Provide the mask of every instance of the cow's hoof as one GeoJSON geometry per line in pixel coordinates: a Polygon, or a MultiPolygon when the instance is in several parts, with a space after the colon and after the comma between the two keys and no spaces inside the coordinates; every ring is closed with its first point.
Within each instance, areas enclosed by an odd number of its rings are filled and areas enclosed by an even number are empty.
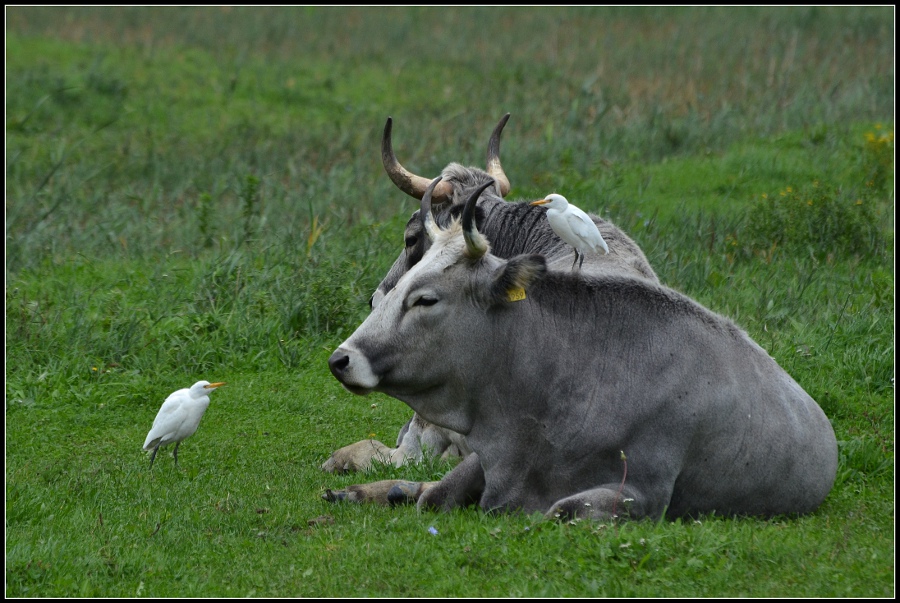
{"type": "Polygon", "coordinates": [[[563,522],[571,521],[579,517],[579,512],[583,513],[582,509],[578,509],[574,504],[565,504],[563,505],[555,505],[552,510],[544,515],[548,518],[563,522]]]}
{"type": "Polygon", "coordinates": [[[421,492],[421,484],[418,482],[401,482],[391,487],[387,494],[387,500],[390,506],[394,506],[408,504],[415,504],[421,492]]]}
{"type": "Polygon", "coordinates": [[[322,498],[327,501],[333,503],[344,501],[348,494],[344,491],[334,491],[330,489],[326,489],[324,493],[322,494],[322,498]]]}

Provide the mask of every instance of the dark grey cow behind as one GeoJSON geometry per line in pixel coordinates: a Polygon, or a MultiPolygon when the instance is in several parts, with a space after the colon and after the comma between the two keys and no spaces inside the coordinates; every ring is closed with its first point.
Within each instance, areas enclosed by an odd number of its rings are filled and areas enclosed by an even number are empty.
{"type": "Polygon", "coordinates": [[[413,492],[421,506],[450,508],[476,501],[484,510],[512,510],[597,518],[626,513],[631,517],[676,517],[706,513],[763,515],[802,513],[815,510],[832,488],[837,466],[837,446],[831,424],[815,401],[761,348],[729,320],[710,311],[685,296],[648,280],[615,274],[586,277],[546,270],[546,260],[540,255],[519,255],[506,261],[489,253],[486,243],[467,217],[447,230],[431,227],[433,246],[328,360],[332,372],[347,389],[359,395],[378,390],[404,401],[426,420],[463,434],[474,452],[432,488],[390,481],[329,493],[331,499],[366,499],[386,493],[390,498],[413,492]],[[524,287],[527,298],[512,302],[508,291],[524,287]]]}
{"type": "MultiPolygon", "coordinates": [[[[499,156],[500,135],[509,118],[509,113],[500,120],[491,136],[487,153],[486,170],[451,163],[443,170],[439,187],[443,192],[433,200],[436,223],[444,228],[461,215],[465,202],[473,191],[492,181],[500,181],[496,186],[489,186],[478,199],[475,216],[476,227],[492,240],[492,252],[499,257],[508,258],[525,253],[540,253],[546,257],[550,270],[571,271],[572,248],[555,234],[547,221],[545,209],[529,205],[528,200],[508,201],[504,199],[510,188],[508,179],[502,168],[499,156]]],[[[614,224],[595,215],[591,216],[609,246],[610,254],[590,254],[583,269],[586,274],[620,272],[658,281],[657,276],[639,246],[614,224]]],[[[410,218],[404,232],[405,249],[377,288],[372,300],[374,306],[386,292],[393,288],[401,276],[420,260],[430,245],[417,210],[410,218]]],[[[382,157],[385,170],[399,188],[415,199],[421,200],[430,180],[408,172],[397,160],[392,147],[392,122],[389,117],[385,127],[382,143],[382,157]]]]}
{"type": "MultiPolygon", "coordinates": [[[[472,192],[487,183],[497,182],[484,191],[478,201],[475,216],[476,225],[492,242],[492,252],[502,258],[510,258],[523,253],[539,253],[545,257],[550,270],[571,271],[572,248],[558,237],[550,227],[543,208],[530,206],[526,200],[509,202],[503,199],[510,187],[499,158],[500,137],[509,117],[508,113],[497,124],[489,141],[485,170],[451,163],[443,171],[442,180],[435,193],[435,219],[441,227],[460,217],[464,204],[472,192]]],[[[321,468],[327,472],[339,472],[367,469],[374,458],[400,466],[405,462],[421,460],[424,447],[437,454],[466,456],[470,451],[460,434],[435,426],[415,415],[399,433],[396,449],[375,440],[364,440],[335,451],[321,468]]],[[[606,255],[588,255],[580,272],[584,275],[622,273],[658,281],[657,276],[638,245],[610,221],[591,215],[611,251],[606,255]]],[[[420,261],[430,245],[417,210],[407,223],[404,234],[405,248],[372,296],[373,309],[411,267],[420,261]]],[[[409,172],[397,160],[392,147],[392,121],[389,117],[386,123],[382,143],[382,159],[386,171],[396,185],[413,198],[420,200],[431,181],[409,172]]]]}

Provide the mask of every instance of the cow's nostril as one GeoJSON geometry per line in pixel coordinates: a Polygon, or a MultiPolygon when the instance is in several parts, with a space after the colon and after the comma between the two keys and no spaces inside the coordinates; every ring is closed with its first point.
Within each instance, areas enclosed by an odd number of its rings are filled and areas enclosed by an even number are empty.
{"type": "Polygon", "coordinates": [[[349,355],[341,351],[335,351],[330,357],[328,362],[332,373],[336,376],[344,370],[349,365],[350,361],[349,355]]]}

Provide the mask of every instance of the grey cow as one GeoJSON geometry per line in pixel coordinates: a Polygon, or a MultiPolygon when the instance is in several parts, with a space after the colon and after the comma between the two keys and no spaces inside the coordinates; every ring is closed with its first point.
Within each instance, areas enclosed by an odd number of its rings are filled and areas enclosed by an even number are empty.
{"type": "MultiPolygon", "coordinates": [[[[502,258],[511,258],[522,253],[538,253],[545,256],[549,270],[571,271],[571,247],[554,234],[547,221],[545,209],[528,205],[527,201],[504,201],[511,187],[500,162],[499,151],[501,134],[509,118],[507,113],[498,123],[489,140],[485,170],[451,163],[443,170],[442,179],[434,192],[435,220],[442,227],[460,216],[466,200],[473,191],[486,184],[496,182],[481,194],[475,212],[476,226],[492,241],[492,252],[502,258]]],[[[414,416],[400,431],[395,449],[374,440],[365,440],[336,450],[321,468],[327,472],[339,472],[368,469],[373,459],[399,466],[408,461],[419,461],[425,448],[438,455],[466,456],[470,451],[463,436],[414,416]]],[[[622,273],[658,281],[655,273],[638,245],[610,221],[591,215],[611,249],[609,255],[588,255],[582,270],[585,275],[622,273]]],[[[420,261],[431,244],[424,230],[417,210],[407,223],[404,234],[405,248],[372,296],[372,308],[377,307],[383,297],[411,267],[420,261]]],[[[382,159],[385,170],[397,186],[413,198],[420,200],[431,181],[408,171],[398,161],[392,147],[392,120],[388,117],[382,139],[382,159]]]]}
{"type": "Polygon", "coordinates": [[[364,322],[328,359],[332,372],[347,389],[360,395],[377,390],[402,400],[426,420],[464,435],[473,452],[436,484],[412,484],[392,480],[328,493],[330,499],[417,496],[419,507],[451,508],[476,502],[485,510],[541,511],[550,516],[607,518],[620,512],[634,518],[680,517],[705,513],[763,515],[802,513],[816,509],[831,489],[836,474],[837,448],[833,429],[820,407],[767,353],[734,324],[683,295],[648,280],[620,275],[576,276],[547,270],[545,257],[528,253],[505,260],[494,256],[466,210],[462,221],[442,230],[425,217],[433,244],[422,260],[406,273],[364,322]],[[512,302],[508,291],[525,288],[527,298],[512,302]]]}

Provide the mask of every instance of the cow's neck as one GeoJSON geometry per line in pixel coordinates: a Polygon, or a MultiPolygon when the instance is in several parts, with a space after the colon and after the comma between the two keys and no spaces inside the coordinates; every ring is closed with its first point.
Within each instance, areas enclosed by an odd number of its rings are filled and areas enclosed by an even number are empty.
{"type": "Polygon", "coordinates": [[[456,432],[465,435],[470,431],[472,423],[472,412],[469,405],[465,402],[466,398],[465,392],[458,385],[450,384],[445,384],[412,394],[390,394],[408,405],[419,415],[427,421],[433,424],[456,432]]]}

